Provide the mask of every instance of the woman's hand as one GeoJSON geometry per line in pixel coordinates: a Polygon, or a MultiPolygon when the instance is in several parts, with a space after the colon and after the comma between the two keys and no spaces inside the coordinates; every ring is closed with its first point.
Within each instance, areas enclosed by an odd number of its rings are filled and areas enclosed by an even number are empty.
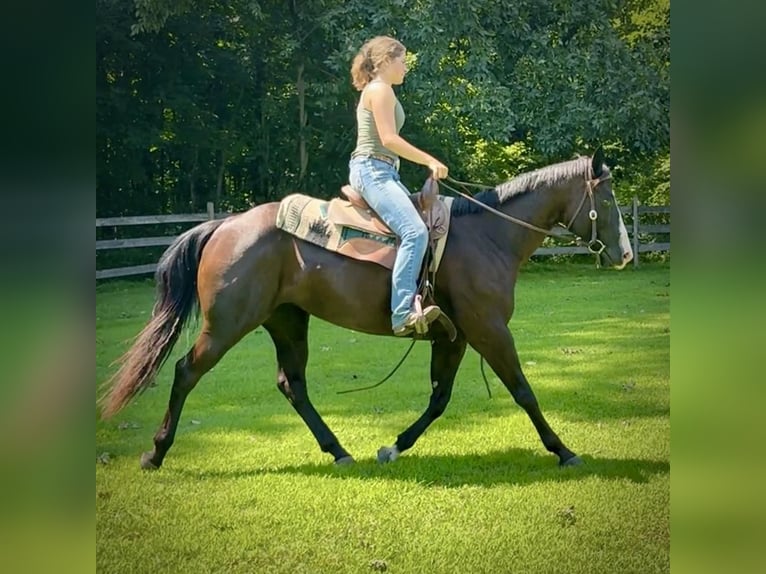
{"type": "Polygon", "coordinates": [[[432,173],[432,177],[436,180],[447,177],[448,173],[448,168],[442,163],[436,159],[432,159],[428,164],[428,166],[432,173]]]}

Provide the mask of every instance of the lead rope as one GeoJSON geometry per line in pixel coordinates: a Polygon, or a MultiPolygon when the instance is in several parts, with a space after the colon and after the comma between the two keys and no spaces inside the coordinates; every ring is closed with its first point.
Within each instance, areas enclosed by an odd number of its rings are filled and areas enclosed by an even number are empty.
{"type": "Polygon", "coordinates": [[[389,374],[379,382],[369,386],[349,389],[341,391],[336,391],[336,394],[344,394],[361,391],[368,390],[375,388],[381,385],[389,379],[398,369],[403,363],[411,351],[414,346],[416,339],[413,338],[412,342],[406,352],[402,358],[389,374]]]}

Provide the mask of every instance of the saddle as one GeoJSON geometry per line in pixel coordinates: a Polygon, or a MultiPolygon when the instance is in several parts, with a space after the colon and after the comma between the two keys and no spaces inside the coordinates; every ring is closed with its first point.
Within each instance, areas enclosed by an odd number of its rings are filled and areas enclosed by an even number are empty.
{"type": "MultiPolygon", "coordinates": [[[[328,209],[328,216],[336,223],[356,228],[368,229],[390,237],[396,237],[395,233],[385,224],[367,203],[362,196],[349,185],[344,185],[341,189],[341,193],[349,202],[338,199],[331,200],[328,209]]],[[[428,229],[430,241],[434,242],[444,236],[449,229],[450,203],[439,199],[438,184],[433,178],[429,177],[419,192],[409,196],[428,229]]]]}

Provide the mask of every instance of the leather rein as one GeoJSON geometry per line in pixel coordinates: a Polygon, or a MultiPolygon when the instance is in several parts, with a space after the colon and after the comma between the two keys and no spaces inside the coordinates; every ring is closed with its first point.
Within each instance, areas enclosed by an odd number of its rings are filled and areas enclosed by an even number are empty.
{"type": "MultiPolygon", "coordinates": [[[[595,201],[593,193],[598,185],[611,178],[611,173],[598,178],[585,177],[586,189],[574,214],[567,225],[559,224],[574,234],[570,228],[582,209],[587,198],[590,203],[590,210],[588,216],[591,221],[591,239],[586,243],[578,238],[576,243],[586,245],[590,253],[599,254],[606,248],[604,243],[597,238],[597,221],[598,215],[595,209],[595,201]]],[[[556,235],[547,230],[497,210],[475,199],[469,194],[462,192],[448,184],[443,180],[438,180],[439,184],[469,201],[494,214],[504,219],[542,234],[555,237],[556,235]]],[[[463,182],[447,176],[446,180],[463,188],[474,187],[487,190],[494,189],[490,186],[463,182]]]]}

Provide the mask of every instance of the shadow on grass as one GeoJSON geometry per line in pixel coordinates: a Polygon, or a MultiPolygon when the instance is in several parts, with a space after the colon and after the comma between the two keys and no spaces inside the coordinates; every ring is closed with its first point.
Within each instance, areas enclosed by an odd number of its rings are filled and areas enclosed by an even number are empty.
{"type": "Polygon", "coordinates": [[[520,448],[480,454],[452,455],[406,455],[393,463],[380,464],[373,460],[362,460],[348,466],[311,463],[267,469],[189,472],[183,469],[178,469],[171,472],[198,478],[221,479],[247,478],[256,475],[297,475],[339,479],[407,481],[430,487],[455,488],[467,486],[490,487],[497,485],[523,485],[552,482],[580,481],[593,476],[613,480],[625,480],[635,483],[646,483],[654,476],[670,474],[670,462],[638,459],[617,459],[582,457],[584,464],[577,467],[558,467],[556,456],[541,454],[520,448]]]}
{"type": "MultiPolygon", "coordinates": [[[[624,420],[630,418],[649,418],[669,416],[670,409],[664,396],[664,389],[645,389],[639,388],[627,390],[619,383],[599,386],[573,385],[566,389],[544,388],[538,390],[533,386],[544,415],[556,414],[573,421],[584,421],[593,423],[624,420]]],[[[492,400],[487,397],[483,382],[477,381],[459,381],[468,389],[456,388],[441,426],[445,428],[477,423],[475,418],[500,419],[519,414],[524,415],[524,411],[515,403],[506,389],[494,384],[492,400]]],[[[412,410],[413,422],[427,407],[430,394],[427,390],[413,391],[405,387],[392,385],[389,394],[363,397],[359,399],[323,397],[313,402],[323,417],[334,416],[340,417],[365,415],[371,411],[389,414],[412,410]]]]}

